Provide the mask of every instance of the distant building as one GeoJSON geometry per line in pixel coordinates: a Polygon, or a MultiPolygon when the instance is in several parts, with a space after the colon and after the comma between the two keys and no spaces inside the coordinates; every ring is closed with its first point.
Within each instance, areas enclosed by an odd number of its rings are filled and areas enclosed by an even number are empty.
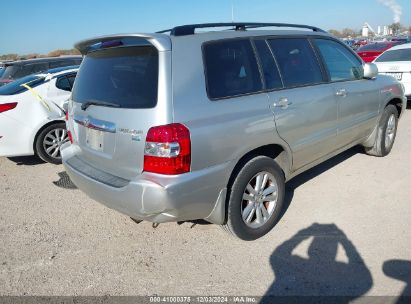
{"type": "Polygon", "coordinates": [[[362,36],[364,37],[368,37],[369,35],[369,28],[367,23],[366,22],[363,26],[362,31],[362,36]]]}

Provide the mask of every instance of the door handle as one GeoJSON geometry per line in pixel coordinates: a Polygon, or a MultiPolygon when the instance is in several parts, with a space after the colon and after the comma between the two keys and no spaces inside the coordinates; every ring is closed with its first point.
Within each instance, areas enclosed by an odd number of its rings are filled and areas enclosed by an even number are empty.
{"type": "Polygon", "coordinates": [[[336,92],[336,96],[345,97],[347,96],[347,91],[344,89],[338,89],[336,92]]]}
{"type": "Polygon", "coordinates": [[[289,101],[288,98],[284,97],[283,97],[281,98],[280,98],[278,102],[273,104],[274,107],[278,107],[284,109],[286,109],[293,103],[289,101]]]}

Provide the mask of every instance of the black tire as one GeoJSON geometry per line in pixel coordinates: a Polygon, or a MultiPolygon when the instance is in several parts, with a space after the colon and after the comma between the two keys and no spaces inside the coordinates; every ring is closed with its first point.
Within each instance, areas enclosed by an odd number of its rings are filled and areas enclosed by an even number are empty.
{"type": "Polygon", "coordinates": [[[389,154],[392,148],[395,141],[398,122],[398,117],[399,115],[397,109],[394,105],[390,104],[386,106],[378,124],[376,138],[373,147],[369,148],[365,148],[366,153],[370,155],[379,157],[383,157],[389,154]],[[388,126],[391,117],[394,117],[394,127],[392,139],[387,146],[386,141],[387,132],[391,132],[388,126]]]}
{"type": "Polygon", "coordinates": [[[285,182],[283,173],[281,169],[273,159],[263,156],[258,156],[247,162],[240,170],[234,179],[232,183],[228,188],[227,207],[227,219],[226,224],[222,226],[226,231],[239,238],[248,241],[257,239],[268,233],[277,223],[281,215],[285,192],[285,182]],[[252,182],[257,175],[264,172],[269,173],[275,180],[277,187],[277,201],[274,205],[273,211],[266,222],[260,227],[253,228],[246,224],[242,214],[244,207],[251,203],[243,199],[244,194],[248,184],[252,182]]]}
{"type": "Polygon", "coordinates": [[[49,163],[56,164],[60,164],[62,163],[61,159],[61,155],[59,150],[60,146],[67,138],[67,134],[65,135],[65,139],[56,142],[58,150],[57,155],[53,156],[52,153],[48,153],[45,144],[45,139],[49,134],[53,134],[57,130],[66,130],[66,124],[63,122],[57,122],[59,123],[52,124],[41,130],[36,139],[35,145],[34,146],[36,155],[44,161],[49,163]]]}

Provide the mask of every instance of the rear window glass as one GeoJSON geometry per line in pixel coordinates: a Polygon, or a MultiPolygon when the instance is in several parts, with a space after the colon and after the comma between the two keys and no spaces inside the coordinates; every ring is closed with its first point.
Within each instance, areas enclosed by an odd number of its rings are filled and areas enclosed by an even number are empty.
{"type": "Polygon", "coordinates": [[[15,81],[0,87],[0,95],[12,95],[16,94],[21,93],[27,90],[28,89],[24,87],[21,85],[26,84],[32,88],[44,83],[44,77],[30,75],[19,79],[15,81]]]}
{"type": "Polygon", "coordinates": [[[13,77],[16,73],[17,72],[23,67],[19,65],[6,65],[4,69],[4,71],[0,79],[11,79],[15,78],[13,77]]]}
{"type": "Polygon", "coordinates": [[[230,40],[215,42],[204,45],[204,56],[207,85],[208,96],[213,99],[231,97],[256,92],[262,90],[262,82],[254,52],[250,41],[248,40],[230,40]]]}
{"type": "Polygon", "coordinates": [[[113,103],[118,105],[123,108],[151,108],[155,106],[157,101],[158,79],[158,52],[153,46],[139,46],[135,47],[114,48],[96,51],[90,53],[84,58],[76,79],[72,93],[72,97],[75,102],[82,103],[93,101],[99,101],[113,103]]]}
{"type": "Polygon", "coordinates": [[[81,58],[79,59],[69,59],[58,61],[50,61],[49,65],[51,69],[54,68],[65,67],[74,65],[78,65],[81,64],[81,58]]]}
{"type": "Polygon", "coordinates": [[[388,45],[390,44],[380,43],[371,43],[373,44],[368,44],[359,48],[357,51],[357,52],[368,51],[382,51],[390,46],[388,45]]]}
{"type": "Polygon", "coordinates": [[[378,62],[382,62],[401,61],[411,61],[411,48],[409,49],[407,49],[391,50],[384,53],[374,61],[378,62]]]}
{"type": "Polygon", "coordinates": [[[6,66],[5,72],[4,73],[1,77],[0,79],[18,79],[31,74],[46,71],[48,68],[48,63],[32,63],[28,64],[19,64],[6,66]]]}

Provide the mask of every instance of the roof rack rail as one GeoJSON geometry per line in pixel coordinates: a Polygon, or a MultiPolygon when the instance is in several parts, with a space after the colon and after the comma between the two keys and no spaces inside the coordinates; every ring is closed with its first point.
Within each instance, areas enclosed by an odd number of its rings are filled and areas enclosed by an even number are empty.
{"type": "Polygon", "coordinates": [[[196,24],[177,26],[171,29],[159,31],[156,33],[163,33],[170,32],[170,35],[176,36],[180,36],[191,35],[195,34],[195,30],[200,28],[233,27],[232,30],[240,31],[244,31],[250,28],[273,27],[281,27],[298,28],[309,29],[315,32],[322,32],[324,33],[327,32],[319,28],[313,26],[296,24],[280,23],[267,23],[245,22],[234,22],[232,23],[212,23],[196,24]]]}

